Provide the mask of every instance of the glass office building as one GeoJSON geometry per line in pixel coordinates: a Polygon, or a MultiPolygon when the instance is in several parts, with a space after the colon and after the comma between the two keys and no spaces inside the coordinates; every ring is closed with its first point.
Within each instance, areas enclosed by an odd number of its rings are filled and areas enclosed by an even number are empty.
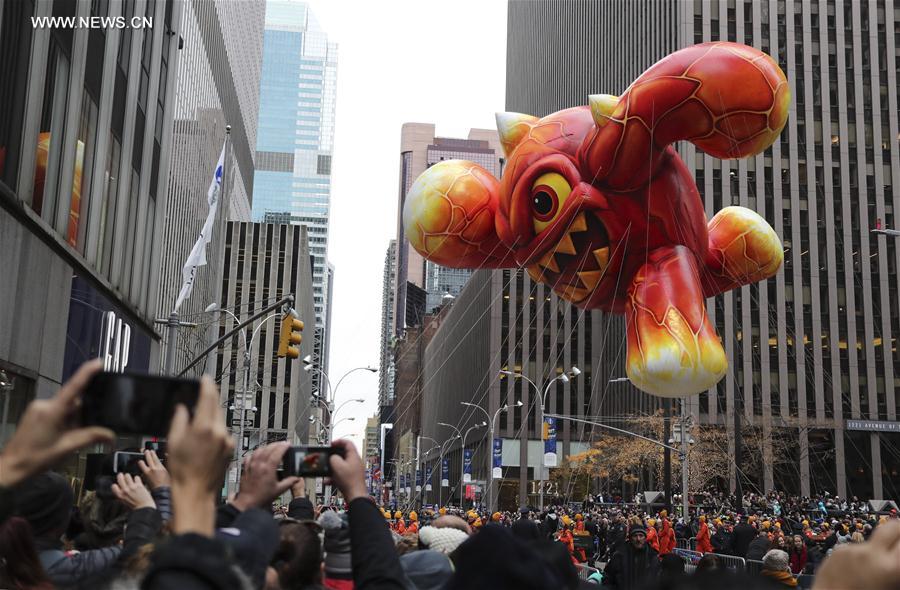
{"type": "Polygon", "coordinates": [[[307,225],[310,252],[313,257],[314,296],[317,344],[315,355],[322,367],[326,367],[325,353],[328,295],[328,272],[327,254],[331,163],[334,129],[337,53],[337,45],[329,41],[306,3],[289,1],[267,2],[260,95],[260,105],[252,213],[253,220],[307,225]]]}

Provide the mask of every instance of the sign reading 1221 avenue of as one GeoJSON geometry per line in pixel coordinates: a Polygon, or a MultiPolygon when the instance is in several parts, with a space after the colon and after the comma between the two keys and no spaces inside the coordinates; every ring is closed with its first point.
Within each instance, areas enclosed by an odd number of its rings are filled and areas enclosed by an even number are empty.
{"type": "Polygon", "coordinates": [[[873,431],[880,432],[900,432],[900,422],[865,420],[846,420],[846,430],[852,430],[873,431]]]}

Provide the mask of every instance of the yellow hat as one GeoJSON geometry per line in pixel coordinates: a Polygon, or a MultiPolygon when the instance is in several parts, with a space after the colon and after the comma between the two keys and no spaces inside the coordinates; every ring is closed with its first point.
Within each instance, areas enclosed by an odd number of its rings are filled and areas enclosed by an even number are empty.
{"type": "Polygon", "coordinates": [[[714,524],[718,526],[720,526],[722,523],[721,519],[717,518],[714,519],[714,524]]]}
{"type": "Polygon", "coordinates": [[[807,520],[803,520],[802,522],[802,526],[807,527],[809,526],[809,521],[807,520]]]}
{"type": "Polygon", "coordinates": [[[386,519],[390,519],[391,517],[391,515],[389,511],[383,511],[383,514],[386,519]]]}
{"type": "Polygon", "coordinates": [[[762,528],[765,529],[769,529],[771,525],[771,523],[767,520],[762,522],[762,528]]]}
{"type": "Polygon", "coordinates": [[[491,520],[496,522],[500,521],[501,517],[500,513],[498,512],[494,512],[492,515],[491,520]]]}
{"type": "Polygon", "coordinates": [[[575,520],[578,521],[582,521],[583,519],[583,515],[579,513],[577,515],[576,513],[575,520]]]}
{"type": "Polygon", "coordinates": [[[438,512],[441,516],[446,515],[447,510],[443,507],[441,507],[438,512]]]}
{"type": "Polygon", "coordinates": [[[417,519],[417,514],[415,511],[411,511],[409,514],[409,519],[412,521],[416,521],[417,519]]]}
{"type": "Polygon", "coordinates": [[[660,511],[659,514],[662,518],[664,518],[668,515],[667,510],[664,509],[660,511]]]}
{"type": "Polygon", "coordinates": [[[562,521],[563,525],[568,526],[570,525],[572,521],[571,520],[569,516],[565,515],[562,517],[562,521]]]}
{"type": "Polygon", "coordinates": [[[780,529],[782,526],[781,522],[777,521],[776,520],[775,525],[776,527],[780,529]]]}
{"type": "Polygon", "coordinates": [[[655,526],[656,522],[656,520],[652,518],[651,518],[646,522],[648,522],[648,526],[655,526]]]}
{"type": "Polygon", "coordinates": [[[399,519],[403,517],[402,513],[400,511],[396,511],[394,514],[394,518],[397,519],[399,519]]]}
{"type": "Polygon", "coordinates": [[[700,522],[704,523],[708,520],[707,519],[705,515],[701,515],[699,518],[700,522]]]}
{"type": "Polygon", "coordinates": [[[748,523],[752,523],[756,522],[757,518],[755,515],[751,515],[748,519],[748,523]]]}

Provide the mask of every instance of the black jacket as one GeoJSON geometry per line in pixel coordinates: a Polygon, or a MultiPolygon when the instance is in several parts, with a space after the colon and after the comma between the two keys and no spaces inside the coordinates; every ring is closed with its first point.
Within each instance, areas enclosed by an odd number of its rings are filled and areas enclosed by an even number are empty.
{"type": "Polygon", "coordinates": [[[129,515],[125,529],[123,545],[102,548],[74,554],[67,554],[62,549],[62,542],[58,540],[37,539],[36,543],[41,563],[52,583],[58,587],[71,587],[83,582],[89,578],[108,575],[121,558],[127,558],[143,545],[151,541],[159,532],[162,522],[159,512],[152,508],[143,508],[132,511],[129,515]]]}
{"type": "Polygon", "coordinates": [[[349,522],[351,549],[351,560],[355,590],[378,590],[387,589],[406,590],[405,576],[390,532],[385,522],[384,516],[368,498],[358,498],[349,503],[349,522]]]}
{"type": "Polygon", "coordinates": [[[239,589],[246,586],[248,581],[242,577],[237,569],[230,567],[233,557],[225,544],[218,540],[195,534],[173,536],[169,541],[154,551],[150,568],[141,584],[142,590],[222,590],[239,589]]]}
{"type": "Polygon", "coordinates": [[[732,546],[733,554],[739,557],[745,557],[750,544],[758,534],[756,530],[749,523],[742,522],[734,527],[732,534],[732,546]]]}
{"type": "Polygon", "coordinates": [[[771,543],[767,537],[757,537],[750,542],[748,549],[744,557],[747,559],[761,561],[766,553],[771,547],[771,543]]]}
{"type": "Polygon", "coordinates": [[[605,567],[603,579],[603,585],[620,590],[629,590],[643,586],[643,583],[655,579],[659,570],[659,561],[657,552],[647,544],[639,552],[631,544],[627,543],[615,553],[610,561],[605,567]]]}

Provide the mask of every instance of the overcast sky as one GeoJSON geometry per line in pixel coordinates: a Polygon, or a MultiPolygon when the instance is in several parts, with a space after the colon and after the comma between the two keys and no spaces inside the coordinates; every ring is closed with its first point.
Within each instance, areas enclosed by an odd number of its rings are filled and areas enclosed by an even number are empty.
{"type": "MultiPolygon", "coordinates": [[[[400,129],[402,122],[435,123],[440,136],[465,137],[471,127],[494,128],[494,113],[503,110],[505,81],[506,0],[406,0],[400,1],[312,0],[308,2],[327,35],[339,44],[335,147],[333,167],[329,258],[336,268],[333,298],[330,375],[333,385],[349,369],[360,366],[378,367],[384,254],[397,229],[400,129]]],[[[342,421],[335,430],[335,437],[350,435],[359,447],[367,418],[377,412],[377,375],[361,371],[349,376],[338,389],[336,406],[349,399],[364,398],[365,404],[347,404],[335,419],[353,416],[355,421],[342,421]]]]}

